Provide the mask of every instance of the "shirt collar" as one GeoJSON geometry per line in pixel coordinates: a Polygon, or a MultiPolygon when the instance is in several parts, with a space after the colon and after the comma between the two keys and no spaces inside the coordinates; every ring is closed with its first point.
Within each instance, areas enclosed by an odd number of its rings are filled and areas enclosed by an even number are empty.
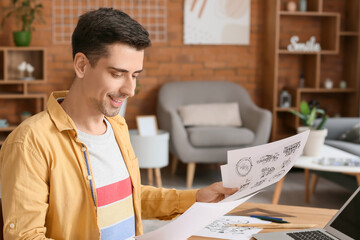
{"type": "MultiPolygon", "coordinates": [[[[65,130],[75,130],[76,126],[72,119],[70,117],[64,110],[58,102],[57,99],[60,98],[64,98],[68,95],[68,91],[56,91],[52,93],[51,94],[48,101],[48,112],[50,116],[55,125],[58,129],[61,132],[65,130]]],[[[112,120],[117,122],[119,124],[124,125],[125,123],[125,119],[118,114],[114,117],[106,117],[111,124],[112,120]]]]}

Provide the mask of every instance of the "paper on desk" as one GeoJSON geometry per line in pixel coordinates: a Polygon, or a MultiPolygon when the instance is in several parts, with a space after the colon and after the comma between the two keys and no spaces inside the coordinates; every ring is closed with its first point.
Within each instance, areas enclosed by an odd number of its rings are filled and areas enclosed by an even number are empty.
{"type": "Polygon", "coordinates": [[[293,136],[274,142],[258,146],[247,148],[229,151],[227,157],[228,163],[221,166],[221,172],[223,184],[224,187],[238,187],[239,191],[222,201],[228,202],[236,200],[260,190],[278,181],[285,176],[288,171],[293,167],[297,158],[301,155],[309,134],[309,130],[293,136]]]}
{"type": "Polygon", "coordinates": [[[219,217],[224,215],[236,207],[243,203],[257,193],[249,196],[235,201],[230,202],[208,203],[203,203],[197,202],[190,207],[187,211],[180,216],[169,223],[153,231],[143,235],[135,237],[136,239],[143,240],[184,240],[188,238],[214,221],[219,217]]]}
{"type": "Polygon", "coordinates": [[[216,238],[234,240],[247,240],[251,239],[253,234],[259,233],[262,229],[258,228],[248,227],[232,227],[228,225],[233,224],[240,224],[259,223],[263,224],[270,223],[269,221],[264,221],[256,218],[241,216],[222,216],[210,224],[200,231],[193,235],[198,236],[216,238]]]}

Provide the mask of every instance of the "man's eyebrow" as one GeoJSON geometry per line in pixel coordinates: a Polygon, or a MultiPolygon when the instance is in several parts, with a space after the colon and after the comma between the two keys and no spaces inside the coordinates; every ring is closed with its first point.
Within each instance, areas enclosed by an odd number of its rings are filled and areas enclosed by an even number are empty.
{"type": "MultiPolygon", "coordinates": [[[[112,69],[119,72],[126,72],[124,73],[130,72],[128,70],[114,67],[109,67],[109,69],[112,69]]],[[[142,69],[140,70],[138,70],[133,73],[140,73],[144,70],[142,69]]]]}

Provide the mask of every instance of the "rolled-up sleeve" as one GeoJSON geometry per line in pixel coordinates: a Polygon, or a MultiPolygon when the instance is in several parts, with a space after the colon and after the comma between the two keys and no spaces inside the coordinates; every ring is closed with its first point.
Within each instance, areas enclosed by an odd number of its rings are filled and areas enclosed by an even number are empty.
{"type": "Polygon", "coordinates": [[[46,214],[48,209],[49,189],[48,181],[49,177],[49,170],[46,161],[28,146],[20,142],[12,142],[12,143],[3,144],[0,155],[1,193],[4,223],[4,239],[47,239],[45,236],[46,231],[45,222],[46,214]]]}
{"type": "Polygon", "coordinates": [[[189,207],[195,203],[196,199],[196,194],[198,190],[179,190],[173,189],[157,188],[150,186],[142,186],[141,196],[141,200],[142,218],[146,219],[153,218],[157,218],[163,220],[171,219],[185,212],[189,207]]]}

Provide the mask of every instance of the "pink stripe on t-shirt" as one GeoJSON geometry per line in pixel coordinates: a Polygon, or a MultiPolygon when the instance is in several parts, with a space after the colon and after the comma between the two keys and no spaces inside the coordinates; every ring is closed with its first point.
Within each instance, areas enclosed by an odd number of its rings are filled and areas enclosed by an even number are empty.
{"type": "Polygon", "coordinates": [[[129,177],[125,179],[115,183],[101,187],[96,189],[97,193],[98,207],[104,206],[118,201],[123,199],[131,195],[132,193],[132,184],[130,178],[131,177],[129,177]]]}

